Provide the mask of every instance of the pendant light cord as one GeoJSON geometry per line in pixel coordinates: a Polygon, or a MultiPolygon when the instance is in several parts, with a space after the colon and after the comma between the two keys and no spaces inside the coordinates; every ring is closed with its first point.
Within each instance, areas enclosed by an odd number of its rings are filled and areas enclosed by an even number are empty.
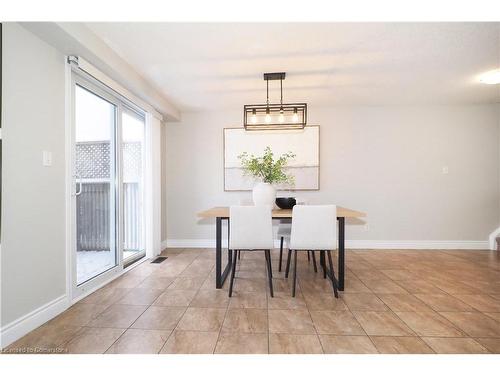
{"type": "Polygon", "coordinates": [[[266,93],[267,97],[267,105],[269,108],[269,81],[270,80],[266,79],[267,87],[266,93]]]}
{"type": "MultiPolygon", "coordinates": [[[[266,86],[267,84],[266,91],[266,101],[268,107],[269,105],[269,79],[266,79],[266,86]]],[[[283,90],[282,83],[283,79],[280,79],[280,103],[282,106],[283,102],[283,90]]]]}
{"type": "Polygon", "coordinates": [[[284,80],[280,79],[280,90],[281,94],[280,103],[282,107],[283,101],[283,96],[282,85],[282,81],[284,80]]]}

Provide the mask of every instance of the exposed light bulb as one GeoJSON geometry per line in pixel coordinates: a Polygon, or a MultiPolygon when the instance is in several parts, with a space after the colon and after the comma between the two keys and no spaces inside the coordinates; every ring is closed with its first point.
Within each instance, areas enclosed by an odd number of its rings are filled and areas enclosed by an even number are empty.
{"type": "Polygon", "coordinates": [[[294,113],[292,119],[293,122],[296,123],[298,122],[298,117],[297,108],[294,108],[294,113]]]}
{"type": "Polygon", "coordinates": [[[251,122],[252,124],[256,124],[257,122],[256,110],[254,108],[252,111],[251,122]]]}
{"type": "Polygon", "coordinates": [[[270,109],[268,107],[266,110],[265,122],[268,123],[272,122],[271,121],[270,109]]]}
{"type": "Polygon", "coordinates": [[[284,123],[285,118],[284,117],[284,113],[283,109],[280,110],[279,121],[280,123],[284,123]]]}
{"type": "Polygon", "coordinates": [[[500,84],[500,69],[496,69],[496,70],[489,71],[480,75],[478,80],[482,83],[487,84],[500,84]]]}

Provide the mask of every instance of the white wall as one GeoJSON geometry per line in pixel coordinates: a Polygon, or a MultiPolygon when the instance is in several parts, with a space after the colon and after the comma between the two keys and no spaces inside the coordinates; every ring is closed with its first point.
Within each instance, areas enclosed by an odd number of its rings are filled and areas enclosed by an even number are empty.
{"type": "MultiPolygon", "coordinates": [[[[367,212],[368,228],[353,221],[347,228],[347,238],[353,240],[402,241],[487,241],[489,233],[499,226],[499,114],[497,105],[464,105],[457,106],[309,108],[309,123],[321,125],[321,151],[320,160],[321,190],[316,192],[296,192],[297,196],[307,199],[311,203],[332,203],[367,212]],[[442,166],[448,166],[449,174],[442,174],[442,166]]],[[[223,192],[223,171],[222,128],[241,125],[242,112],[185,113],[181,122],[168,124],[166,135],[166,163],[167,235],[170,240],[194,240],[214,238],[214,225],[212,220],[198,220],[195,213],[213,206],[235,204],[242,197],[250,198],[250,193],[223,192]]]]}
{"type": "Polygon", "coordinates": [[[2,210],[1,297],[2,301],[1,320],[2,327],[65,294],[65,165],[64,108],[65,104],[64,69],[64,58],[62,54],[17,24],[3,23],[3,143],[2,210]],[[42,166],[42,149],[53,152],[53,164],[50,168],[42,166]]]}

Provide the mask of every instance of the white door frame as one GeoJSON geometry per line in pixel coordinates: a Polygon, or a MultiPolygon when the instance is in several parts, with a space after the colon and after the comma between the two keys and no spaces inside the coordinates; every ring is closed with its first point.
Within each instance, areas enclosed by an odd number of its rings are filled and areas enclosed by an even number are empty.
{"type": "Polygon", "coordinates": [[[160,184],[161,182],[160,169],[157,164],[160,163],[160,130],[161,120],[141,108],[134,103],[96,79],[86,75],[70,64],[66,64],[66,145],[65,149],[66,159],[66,260],[67,267],[66,288],[69,306],[148,259],[152,258],[161,252],[161,205],[157,203],[161,200],[160,184]],[[116,199],[117,205],[117,217],[119,221],[117,231],[117,237],[118,265],[81,285],[80,287],[76,287],[76,225],[75,206],[76,200],[74,196],[75,186],[73,175],[75,158],[74,120],[74,92],[75,84],[77,80],[82,80],[90,85],[92,89],[97,88],[96,94],[113,103],[117,102],[117,119],[115,140],[117,144],[116,152],[118,190],[116,199]],[[122,169],[120,165],[122,159],[121,136],[121,110],[123,105],[145,114],[145,161],[146,165],[144,182],[145,204],[145,234],[146,256],[124,269],[123,263],[122,218],[121,212],[122,198],[122,169]]]}

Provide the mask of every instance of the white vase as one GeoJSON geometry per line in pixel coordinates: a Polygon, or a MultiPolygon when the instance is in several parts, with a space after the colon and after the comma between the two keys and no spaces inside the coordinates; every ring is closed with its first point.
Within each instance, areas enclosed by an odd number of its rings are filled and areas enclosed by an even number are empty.
{"type": "Polygon", "coordinates": [[[253,188],[252,194],[254,205],[259,206],[263,205],[267,205],[273,208],[275,203],[276,197],[276,190],[273,185],[268,183],[260,182],[253,188]]]}

